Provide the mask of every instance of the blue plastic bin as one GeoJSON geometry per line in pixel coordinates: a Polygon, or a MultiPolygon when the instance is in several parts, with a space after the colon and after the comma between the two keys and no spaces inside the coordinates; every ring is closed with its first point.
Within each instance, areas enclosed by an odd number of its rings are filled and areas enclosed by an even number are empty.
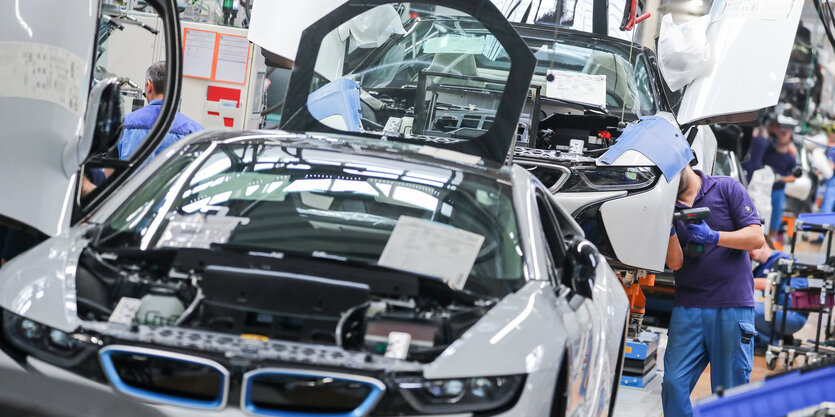
{"type": "Polygon", "coordinates": [[[791,412],[818,405],[827,401],[835,401],[835,364],[823,368],[802,373],[798,371],[785,374],[774,378],[756,382],[727,391],[725,396],[721,398],[712,398],[694,406],[693,417],[775,417],[784,416],[791,412]]]}

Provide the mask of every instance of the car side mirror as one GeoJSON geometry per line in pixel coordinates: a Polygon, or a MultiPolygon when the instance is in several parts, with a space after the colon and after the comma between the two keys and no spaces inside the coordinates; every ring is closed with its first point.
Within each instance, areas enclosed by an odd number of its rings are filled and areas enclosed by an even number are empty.
{"type": "Polygon", "coordinates": [[[564,272],[567,276],[572,291],[591,300],[592,300],[595,275],[596,268],[599,262],[599,251],[592,243],[587,240],[578,238],[572,241],[566,254],[564,265],[564,272]]]}
{"type": "Polygon", "coordinates": [[[89,155],[96,155],[105,153],[118,143],[123,129],[122,103],[120,83],[117,79],[112,82],[109,78],[102,89],[101,94],[98,100],[98,106],[95,119],[95,125],[93,128],[93,135],[89,155]]]}
{"type": "Polygon", "coordinates": [[[81,140],[74,146],[66,148],[64,156],[66,168],[74,170],[84,162],[104,154],[117,144],[123,130],[122,105],[120,82],[116,77],[109,77],[100,81],[91,89],[86,110],[87,115],[81,140]]]}

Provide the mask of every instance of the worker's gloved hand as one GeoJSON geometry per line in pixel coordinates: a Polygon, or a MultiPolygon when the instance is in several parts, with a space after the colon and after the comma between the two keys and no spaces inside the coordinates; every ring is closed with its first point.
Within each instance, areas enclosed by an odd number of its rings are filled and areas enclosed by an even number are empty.
{"type": "Polygon", "coordinates": [[[699,223],[691,223],[687,225],[688,230],[690,237],[690,241],[699,244],[705,244],[714,245],[718,244],[719,238],[719,232],[712,230],[704,221],[699,223]]]}

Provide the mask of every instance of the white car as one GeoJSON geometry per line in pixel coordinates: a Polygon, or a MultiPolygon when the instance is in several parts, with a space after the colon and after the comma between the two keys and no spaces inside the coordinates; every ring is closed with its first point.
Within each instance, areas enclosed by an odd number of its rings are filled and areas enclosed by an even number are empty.
{"type": "MultiPolygon", "coordinates": [[[[22,20],[15,19],[17,2],[0,1],[0,39],[35,49],[34,43],[61,45],[45,52],[79,63],[77,99],[89,104],[86,115],[60,103],[28,97],[0,97],[0,120],[15,139],[2,142],[0,188],[8,196],[21,184],[33,192],[0,201],[0,213],[50,237],[0,268],[0,349],[15,360],[48,374],[83,379],[146,402],[167,405],[159,410],[224,410],[224,414],[279,416],[494,415],[498,416],[611,415],[619,383],[628,310],[625,291],[601,255],[541,183],[523,168],[506,163],[536,61],[511,25],[488,1],[426,0],[420,3],[350,0],[304,31],[286,102],[282,131],[206,131],[184,138],[147,162],[172,120],[180,83],[180,36],[174,0],[146,0],[163,15],[169,73],[161,117],[135,157],[125,163],[105,157],[119,135],[118,81],[102,81],[88,93],[97,14],[84,7],[66,7],[66,0],[20,3],[22,20]],[[379,44],[402,41],[407,34],[414,60],[393,59],[372,70],[352,73],[357,61],[380,51],[379,44]],[[92,194],[80,196],[80,179],[92,165],[116,170],[92,194]],[[77,32],[67,33],[46,10],[66,9],[77,32]],[[489,77],[461,74],[461,68],[490,71],[489,77]],[[452,122],[475,117],[478,123],[450,129],[452,122]],[[32,33],[30,42],[17,23],[25,21],[32,33]]],[[[49,74],[61,82],[76,83],[61,72],[49,74]]]]}

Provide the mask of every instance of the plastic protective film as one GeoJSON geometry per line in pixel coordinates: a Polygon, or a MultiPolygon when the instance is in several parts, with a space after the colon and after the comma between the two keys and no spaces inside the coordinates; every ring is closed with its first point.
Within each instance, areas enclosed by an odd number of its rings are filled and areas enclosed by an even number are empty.
{"type": "Polygon", "coordinates": [[[642,118],[636,123],[628,125],[616,143],[601,157],[600,161],[605,164],[613,164],[621,155],[630,150],[638,151],[657,165],[669,182],[686,166],[693,157],[693,153],[683,135],[676,126],[664,118],[656,116],[648,116],[642,118]]]}

